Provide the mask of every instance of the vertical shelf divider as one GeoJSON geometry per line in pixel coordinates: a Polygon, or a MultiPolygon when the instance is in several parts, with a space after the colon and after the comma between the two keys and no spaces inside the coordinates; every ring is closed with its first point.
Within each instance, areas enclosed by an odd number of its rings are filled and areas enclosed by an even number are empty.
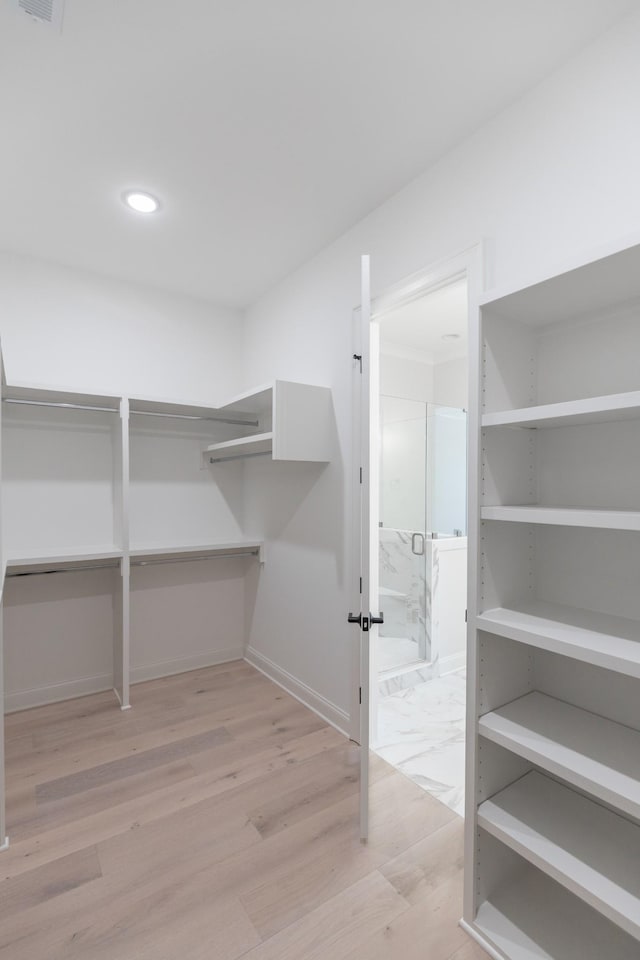
{"type": "Polygon", "coordinates": [[[118,437],[115,516],[116,524],[116,531],[119,536],[122,553],[120,564],[120,573],[116,587],[114,609],[114,689],[122,710],[130,709],[130,555],[129,532],[129,459],[130,429],[129,400],[123,397],[120,402],[118,437]]]}

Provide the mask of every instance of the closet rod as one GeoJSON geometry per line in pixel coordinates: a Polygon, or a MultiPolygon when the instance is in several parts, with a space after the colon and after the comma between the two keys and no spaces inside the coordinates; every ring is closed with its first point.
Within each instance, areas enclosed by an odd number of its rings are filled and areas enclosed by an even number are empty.
{"type": "Polygon", "coordinates": [[[182,556],[171,558],[154,558],[147,560],[142,560],[130,559],[131,566],[142,566],[184,562],[192,562],[204,560],[209,560],[239,558],[252,556],[256,557],[259,556],[259,550],[255,549],[234,553],[204,555],[190,556],[182,556]]]}
{"type": "Polygon", "coordinates": [[[151,411],[131,410],[131,415],[146,416],[174,419],[200,421],[210,421],[233,425],[250,426],[255,427],[259,426],[259,421],[255,420],[247,420],[213,416],[190,415],[151,411]]]}
{"type": "Polygon", "coordinates": [[[209,457],[209,463],[212,464],[229,462],[235,460],[244,460],[257,457],[266,456],[271,456],[273,451],[269,450],[255,453],[241,454],[232,456],[218,457],[219,458],[209,457]]]}
{"type": "Polygon", "coordinates": [[[63,402],[45,401],[10,398],[3,398],[3,403],[59,408],[101,412],[109,412],[111,413],[118,412],[118,408],[112,407],[104,407],[63,402]]]}
{"type": "Polygon", "coordinates": [[[5,577],[10,578],[36,576],[63,573],[74,573],[97,570],[107,569],[111,569],[115,570],[119,569],[120,563],[116,563],[84,565],[75,567],[54,568],[41,570],[7,573],[5,577]]]}

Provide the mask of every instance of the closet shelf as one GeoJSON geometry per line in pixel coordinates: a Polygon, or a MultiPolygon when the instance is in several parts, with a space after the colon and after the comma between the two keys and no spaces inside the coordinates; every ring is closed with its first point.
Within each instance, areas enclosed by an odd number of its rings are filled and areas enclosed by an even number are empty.
{"type": "Polygon", "coordinates": [[[534,647],[607,669],[640,678],[640,622],[619,617],[541,601],[534,601],[517,607],[487,609],[476,618],[476,628],[534,647]]]}
{"type": "Polygon", "coordinates": [[[257,554],[259,561],[263,562],[263,554],[264,542],[256,540],[220,542],[204,544],[135,546],[130,549],[130,559],[140,561],[158,559],[183,559],[191,555],[195,557],[206,556],[214,557],[221,554],[237,554],[241,556],[249,552],[257,554]]]}
{"type": "Polygon", "coordinates": [[[482,427],[501,426],[510,426],[526,428],[548,428],[624,420],[640,418],[640,391],[630,392],[548,404],[483,414],[482,419],[482,427]]]}
{"type": "Polygon", "coordinates": [[[637,865],[640,861],[640,827],[539,773],[531,772],[482,804],[478,811],[478,825],[634,937],[640,940],[640,876],[637,865]]]}
{"type": "Polygon", "coordinates": [[[215,443],[206,447],[205,454],[210,463],[214,463],[238,457],[244,457],[263,454],[271,454],[273,449],[273,432],[267,432],[247,437],[237,438],[227,441],[215,443]]]}
{"type": "Polygon", "coordinates": [[[79,566],[109,560],[116,560],[122,558],[123,554],[122,549],[114,546],[102,547],[90,547],[81,548],[71,548],[67,550],[57,550],[33,552],[29,554],[8,552],[6,567],[8,573],[24,571],[39,567],[53,568],[58,567],[62,569],[68,566],[79,566]]]}
{"type": "Polygon", "coordinates": [[[517,754],[567,782],[634,817],[640,818],[640,732],[543,694],[534,691],[480,718],[478,730],[481,736],[517,754]]]}
{"type": "Polygon", "coordinates": [[[523,523],[568,526],[635,531],[640,531],[640,511],[555,507],[532,505],[512,505],[508,506],[481,506],[481,519],[523,523]]]}
{"type": "Polygon", "coordinates": [[[528,867],[517,878],[481,903],[473,927],[509,960],[619,960],[638,960],[638,943],[538,870],[528,867]]]}

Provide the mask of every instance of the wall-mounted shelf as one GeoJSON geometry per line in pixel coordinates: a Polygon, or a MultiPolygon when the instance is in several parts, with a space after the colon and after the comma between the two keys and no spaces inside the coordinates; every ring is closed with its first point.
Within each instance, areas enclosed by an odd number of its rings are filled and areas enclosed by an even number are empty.
{"type": "Polygon", "coordinates": [[[533,692],[479,718],[480,735],[532,762],[549,772],[636,818],[640,818],[640,733],[627,727],[537,692],[533,692]]]}
{"type": "Polygon", "coordinates": [[[481,519],[518,523],[583,527],[616,530],[640,531],[640,511],[592,509],[565,507],[552,507],[533,505],[500,505],[498,506],[482,506],[480,513],[481,519]]]}
{"type": "Polygon", "coordinates": [[[516,608],[494,608],[483,611],[476,619],[477,628],[530,646],[614,671],[640,678],[640,622],[623,618],[541,601],[534,601],[516,608]]]}
{"type": "Polygon", "coordinates": [[[535,406],[482,414],[482,427],[507,426],[530,428],[549,428],[598,423],[640,418],[640,390],[625,393],[535,406]]]}
{"type": "Polygon", "coordinates": [[[273,448],[273,432],[266,433],[215,443],[208,446],[205,451],[209,463],[215,463],[238,458],[272,454],[273,448]]]}
{"type": "Polygon", "coordinates": [[[478,825],[636,938],[640,938],[640,833],[631,822],[539,773],[533,771],[480,805],[478,812],[478,825]]]}
{"type": "Polygon", "coordinates": [[[243,430],[241,436],[210,445],[204,451],[205,458],[211,463],[240,458],[268,455],[274,460],[291,461],[328,462],[331,458],[331,390],[326,387],[276,380],[271,384],[240,395],[218,407],[218,414],[222,416],[248,418],[257,417],[258,427],[251,431],[243,430]]]}
{"type": "Polygon", "coordinates": [[[10,555],[6,560],[7,575],[11,575],[29,572],[38,572],[38,570],[73,569],[81,570],[84,566],[96,564],[111,560],[116,561],[122,558],[124,552],[119,547],[83,547],[72,550],[58,551],[43,551],[29,555],[10,555]]]}

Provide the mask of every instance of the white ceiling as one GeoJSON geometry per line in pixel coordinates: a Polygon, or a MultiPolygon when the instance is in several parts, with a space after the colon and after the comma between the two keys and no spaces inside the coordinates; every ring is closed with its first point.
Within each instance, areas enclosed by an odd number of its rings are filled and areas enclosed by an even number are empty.
{"type": "Polygon", "coordinates": [[[247,304],[425,169],[428,165],[636,5],[631,0],[267,0],[67,0],[61,36],[18,13],[12,0],[0,0],[0,248],[34,255],[231,304],[247,304]],[[138,219],[119,202],[123,189],[145,187],[163,199],[161,215],[138,219]]]}
{"type": "Polygon", "coordinates": [[[419,360],[430,363],[436,363],[467,356],[468,348],[468,333],[467,284],[465,279],[441,287],[435,291],[385,314],[380,323],[380,341],[382,353],[419,360]],[[443,340],[443,335],[457,334],[457,340],[443,340]]]}

